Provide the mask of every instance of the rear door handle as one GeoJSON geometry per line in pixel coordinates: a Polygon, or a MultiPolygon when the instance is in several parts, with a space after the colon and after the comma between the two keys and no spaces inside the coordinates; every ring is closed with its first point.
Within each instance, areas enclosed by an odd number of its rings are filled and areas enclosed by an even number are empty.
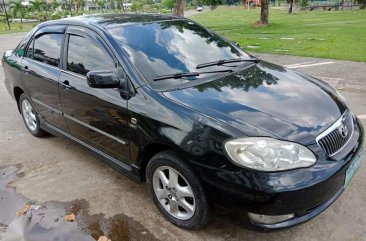
{"type": "Polygon", "coordinates": [[[22,68],[26,75],[27,74],[31,71],[30,70],[28,67],[29,66],[25,66],[22,68]]]}
{"type": "Polygon", "coordinates": [[[66,90],[73,90],[76,88],[70,85],[68,80],[64,80],[66,81],[60,82],[60,85],[62,85],[65,91],[66,90]]]}

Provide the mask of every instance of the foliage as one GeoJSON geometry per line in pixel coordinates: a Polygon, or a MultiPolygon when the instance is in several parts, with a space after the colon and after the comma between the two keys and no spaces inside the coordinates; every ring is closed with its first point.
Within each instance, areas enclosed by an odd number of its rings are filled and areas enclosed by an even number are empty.
{"type": "Polygon", "coordinates": [[[282,10],[271,8],[271,25],[264,28],[258,27],[253,24],[257,19],[260,11],[259,9],[243,10],[243,7],[226,7],[222,6],[214,11],[201,13],[192,17],[195,20],[235,42],[237,42],[245,49],[249,51],[305,56],[358,61],[366,61],[366,48],[364,47],[366,42],[366,10],[342,11],[305,11],[295,12],[289,15],[286,9],[282,10]]]}
{"type": "Polygon", "coordinates": [[[307,0],[300,0],[299,5],[303,8],[307,7],[309,5],[309,1],[307,0]]]}
{"type": "Polygon", "coordinates": [[[38,12],[42,12],[41,11],[46,9],[47,5],[46,1],[42,0],[34,0],[29,2],[30,3],[30,7],[32,11],[38,12]]]}
{"type": "Polygon", "coordinates": [[[162,0],[161,4],[163,4],[161,5],[168,9],[173,9],[175,6],[175,0],[162,0]]]}
{"type": "MultiPolygon", "coordinates": [[[[37,15],[37,19],[40,20],[42,19],[41,16],[41,12],[47,8],[47,4],[45,0],[34,0],[29,2],[30,4],[30,10],[36,13],[37,15]]],[[[42,18],[44,19],[46,18],[42,18]]]]}
{"type": "Polygon", "coordinates": [[[366,9],[366,0],[357,0],[357,2],[361,5],[360,8],[361,9],[366,9]]]}
{"type": "Polygon", "coordinates": [[[143,3],[139,1],[136,1],[132,3],[131,10],[135,12],[140,11],[144,10],[143,9],[143,3]]]}
{"type": "Polygon", "coordinates": [[[61,7],[61,3],[57,1],[53,1],[50,6],[50,9],[53,11],[55,11],[60,5],[61,7]]]}
{"type": "Polygon", "coordinates": [[[19,15],[21,19],[21,24],[22,22],[24,17],[28,10],[27,7],[22,4],[22,0],[18,0],[10,2],[9,6],[12,13],[13,17],[17,17],[19,15]]]}
{"type": "Polygon", "coordinates": [[[218,6],[223,4],[225,2],[222,0],[202,0],[202,4],[203,2],[206,6],[207,5],[211,6],[212,9],[216,8],[218,6]]]}
{"type": "Polygon", "coordinates": [[[55,12],[49,17],[53,20],[55,20],[60,19],[64,17],[62,12],[55,12]]]}
{"type": "Polygon", "coordinates": [[[98,2],[97,3],[100,8],[104,8],[105,7],[105,3],[104,0],[98,0],[98,2]]]}

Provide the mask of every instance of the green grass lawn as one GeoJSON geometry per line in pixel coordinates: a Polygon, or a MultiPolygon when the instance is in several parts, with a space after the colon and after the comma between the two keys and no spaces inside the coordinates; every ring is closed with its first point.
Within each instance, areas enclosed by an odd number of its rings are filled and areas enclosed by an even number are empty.
{"type": "Polygon", "coordinates": [[[28,24],[13,23],[9,24],[11,25],[11,30],[8,29],[8,25],[2,21],[0,23],[0,35],[7,34],[9,34],[21,32],[27,32],[35,26],[38,25],[35,23],[26,23],[28,24]]]}
{"type": "Polygon", "coordinates": [[[241,7],[220,7],[215,10],[190,17],[201,23],[207,27],[221,34],[231,40],[239,43],[242,48],[248,51],[295,55],[336,59],[359,61],[366,61],[366,10],[344,11],[311,11],[297,12],[290,15],[284,10],[274,9],[270,9],[270,19],[271,25],[267,27],[259,27],[255,26],[255,22],[259,19],[260,9],[253,9],[249,11],[241,7]]]}

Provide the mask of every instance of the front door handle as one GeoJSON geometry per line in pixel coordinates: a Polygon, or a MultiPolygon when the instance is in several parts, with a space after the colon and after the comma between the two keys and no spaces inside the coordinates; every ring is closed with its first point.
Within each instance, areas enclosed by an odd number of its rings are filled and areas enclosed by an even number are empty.
{"type": "Polygon", "coordinates": [[[65,91],[66,90],[73,90],[76,88],[70,85],[68,80],[64,80],[66,81],[60,82],[60,85],[62,85],[65,91]]]}

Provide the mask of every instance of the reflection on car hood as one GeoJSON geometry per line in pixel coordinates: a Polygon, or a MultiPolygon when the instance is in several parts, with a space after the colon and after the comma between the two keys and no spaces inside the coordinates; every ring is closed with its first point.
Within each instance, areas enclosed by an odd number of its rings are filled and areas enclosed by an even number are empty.
{"type": "Polygon", "coordinates": [[[265,62],[261,62],[237,73],[223,78],[188,88],[164,93],[165,96],[214,118],[219,119],[239,129],[249,136],[270,136],[306,144],[311,144],[315,142],[315,137],[337,120],[346,109],[345,105],[329,86],[311,77],[306,77],[296,72],[265,62]]]}

